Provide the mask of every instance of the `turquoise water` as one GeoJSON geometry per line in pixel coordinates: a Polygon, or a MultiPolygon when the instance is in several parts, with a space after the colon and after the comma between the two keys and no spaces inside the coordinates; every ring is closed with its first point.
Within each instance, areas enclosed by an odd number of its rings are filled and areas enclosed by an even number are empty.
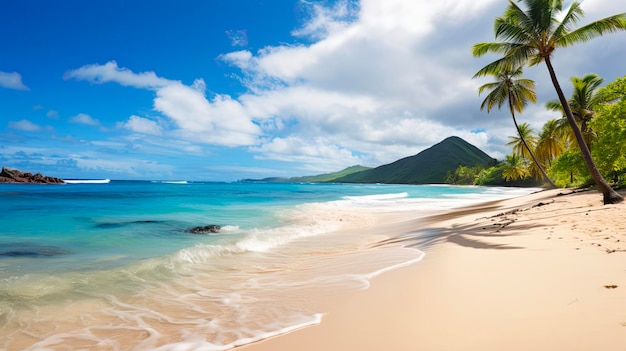
{"type": "Polygon", "coordinates": [[[412,212],[417,217],[432,211],[529,193],[532,189],[430,186],[334,184],[302,184],[112,181],[107,184],[28,185],[0,184],[0,349],[31,349],[174,350],[222,350],[320,321],[323,296],[333,291],[362,287],[363,281],[377,272],[420,260],[423,253],[414,249],[374,250],[372,244],[385,235],[374,230],[373,219],[390,212],[412,212]],[[221,225],[221,232],[208,235],[190,234],[186,229],[211,224],[221,225]],[[321,296],[319,303],[311,303],[310,293],[321,296]],[[369,265],[355,264],[365,258],[369,265]],[[52,322],[57,328],[42,328],[52,322]]]}

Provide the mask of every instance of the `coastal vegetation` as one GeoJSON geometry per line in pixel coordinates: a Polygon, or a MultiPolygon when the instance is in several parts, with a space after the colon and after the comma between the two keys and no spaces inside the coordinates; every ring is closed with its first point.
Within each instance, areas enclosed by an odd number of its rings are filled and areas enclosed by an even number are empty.
{"type": "Polygon", "coordinates": [[[552,59],[557,48],[564,48],[579,43],[586,42],[601,35],[626,29],[626,12],[595,21],[579,28],[573,29],[576,24],[584,15],[580,2],[574,1],[563,15],[563,1],[533,0],[524,0],[514,1],[510,0],[504,15],[495,19],[494,28],[496,42],[486,42],[475,44],[472,51],[474,56],[479,57],[489,53],[501,54],[502,57],[484,67],[476,73],[475,78],[490,75],[496,75],[512,67],[531,66],[545,63],[567,120],[578,145],[581,156],[587,169],[599,191],[603,193],[603,200],[605,204],[622,202],[623,198],[607,183],[596,165],[590,150],[557,78],[552,59]],[[517,5],[522,2],[523,8],[517,5]]]}
{"type": "MultiPolygon", "coordinates": [[[[498,185],[519,185],[525,183],[539,185],[544,178],[534,165],[537,163],[544,168],[557,187],[593,186],[594,180],[585,166],[585,162],[574,136],[565,116],[559,119],[551,119],[546,122],[536,135],[528,123],[520,123],[517,127],[518,135],[509,137],[512,154],[506,156],[505,160],[490,168],[460,166],[446,177],[446,182],[455,184],[498,185]],[[529,150],[536,156],[536,161],[532,161],[529,150]]],[[[626,180],[626,76],[615,80],[604,87],[598,85],[604,80],[593,73],[582,78],[576,77],[571,78],[573,93],[569,101],[581,131],[594,159],[599,172],[615,186],[623,185],[626,180]]],[[[546,107],[551,110],[559,110],[556,102],[549,102],[546,107]]]]}
{"type": "MultiPolygon", "coordinates": [[[[529,79],[522,78],[523,70],[521,66],[515,67],[505,67],[500,70],[487,73],[497,78],[495,82],[484,84],[479,89],[479,94],[486,90],[491,90],[481,105],[481,111],[486,107],[488,112],[496,105],[500,108],[505,102],[508,104],[509,110],[518,134],[519,138],[515,138],[511,143],[518,154],[533,160],[533,164],[539,171],[542,175],[545,181],[554,189],[556,186],[546,173],[540,162],[537,159],[532,149],[529,145],[530,139],[529,132],[527,124],[519,125],[515,116],[516,111],[521,113],[526,106],[528,102],[536,102],[535,82],[529,79]]],[[[516,172],[511,175],[514,179],[521,177],[527,173],[526,171],[520,173],[516,172]]],[[[514,159],[517,162],[522,160],[514,159]]],[[[505,175],[505,179],[510,178],[505,175]]]]}

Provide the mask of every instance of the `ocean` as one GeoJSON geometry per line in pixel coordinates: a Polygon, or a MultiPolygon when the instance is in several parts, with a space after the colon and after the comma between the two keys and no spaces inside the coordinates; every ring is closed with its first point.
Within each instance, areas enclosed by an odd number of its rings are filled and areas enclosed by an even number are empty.
{"type": "Polygon", "coordinates": [[[425,256],[421,250],[396,245],[379,245],[393,234],[382,224],[410,216],[416,220],[434,212],[476,203],[525,195],[537,189],[444,186],[438,185],[287,184],[283,183],[128,181],[114,181],[104,184],[83,183],[56,185],[0,184],[0,350],[224,350],[321,322],[329,299],[368,287],[371,278],[387,270],[418,262],[425,256]],[[217,233],[192,234],[190,228],[211,225],[221,227],[217,233]]]}

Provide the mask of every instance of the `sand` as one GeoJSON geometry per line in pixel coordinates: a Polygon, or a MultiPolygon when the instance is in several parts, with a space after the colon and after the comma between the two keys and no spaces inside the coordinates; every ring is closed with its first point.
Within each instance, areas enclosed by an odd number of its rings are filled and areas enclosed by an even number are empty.
{"type": "Polygon", "coordinates": [[[567,189],[556,189],[509,200],[484,204],[433,216],[424,221],[406,220],[393,226],[402,236],[394,242],[419,248],[427,254],[421,262],[385,273],[373,279],[369,289],[355,292],[332,301],[320,324],[238,348],[242,351],[433,350],[626,350],[626,204],[602,205],[602,195],[595,191],[577,192],[567,189]]]}

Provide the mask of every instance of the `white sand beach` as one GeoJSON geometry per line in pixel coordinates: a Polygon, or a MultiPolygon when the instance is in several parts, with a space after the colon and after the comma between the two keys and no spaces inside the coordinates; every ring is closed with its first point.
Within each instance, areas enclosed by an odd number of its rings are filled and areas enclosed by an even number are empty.
{"type": "Polygon", "coordinates": [[[393,230],[403,234],[398,241],[426,252],[426,256],[421,262],[385,273],[373,279],[370,288],[339,297],[329,303],[329,307],[320,324],[238,348],[245,351],[434,350],[626,350],[626,204],[602,205],[602,195],[594,191],[574,192],[568,189],[557,189],[537,193],[519,198],[469,207],[417,221],[408,218],[400,224],[392,224],[393,230]]]}

